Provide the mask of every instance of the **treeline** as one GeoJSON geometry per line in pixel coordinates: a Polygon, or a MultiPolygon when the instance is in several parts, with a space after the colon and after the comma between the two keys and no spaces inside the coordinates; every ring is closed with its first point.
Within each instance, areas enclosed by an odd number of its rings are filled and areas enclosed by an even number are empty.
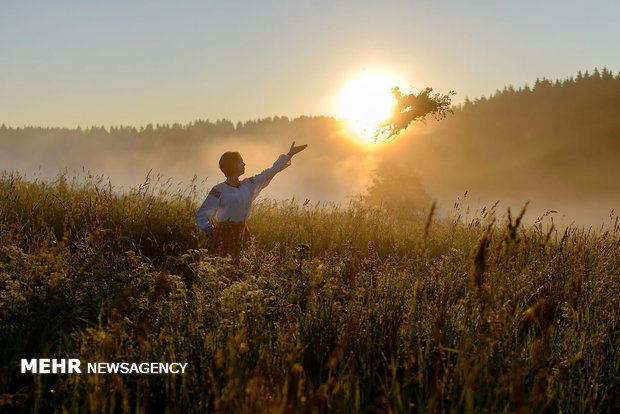
{"type": "Polygon", "coordinates": [[[102,137],[123,139],[127,138],[148,140],[153,139],[172,139],[177,140],[192,139],[196,137],[204,138],[258,135],[268,135],[272,133],[280,133],[283,129],[298,132],[309,128],[313,130],[321,129],[330,130],[337,126],[338,121],[332,117],[322,116],[302,116],[291,119],[285,116],[275,116],[266,118],[234,123],[227,119],[219,119],[214,122],[207,120],[199,120],[186,124],[177,123],[171,124],[149,124],[137,127],[120,125],[116,126],[93,126],[72,128],[27,126],[23,127],[13,127],[2,124],[0,128],[0,136],[4,141],[13,138],[27,138],[33,136],[48,135],[56,138],[63,137],[67,139],[76,138],[89,139],[95,137],[102,137]]]}
{"type": "MultiPolygon", "coordinates": [[[[96,165],[108,156],[141,157],[145,154],[162,155],[167,162],[174,162],[181,159],[187,160],[188,152],[214,139],[246,138],[251,137],[263,140],[275,140],[283,135],[294,136],[303,139],[322,135],[337,128],[338,121],[329,117],[313,117],[303,116],[293,119],[277,116],[234,124],[230,120],[222,119],[216,121],[200,120],[187,124],[148,124],[140,127],[130,126],[91,126],[84,128],[78,127],[74,129],[53,127],[9,127],[3,124],[0,128],[0,150],[8,154],[12,154],[12,158],[27,160],[38,159],[43,163],[57,165],[59,169],[67,165],[73,168],[96,165]]],[[[153,165],[143,165],[146,170],[158,164],[155,155],[153,165]]]]}
{"type": "Polygon", "coordinates": [[[541,78],[537,78],[533,86],[525,85],[516,89],[513,85],[505,86],[503,90],[497,90],[493,95],[488,98],[483,96],[473,101],[466,97],[465,103],[455,108],[460,111],[470,109],[477,104],[479,105],[489,101],[493,101],[497,104],[499,100],[516,95],[523,96],[535,93],[540,97],[547,98],[552,96],[545,96],[547,92],[553,90],[557,91],[562,89],[588,95],[592,93],[594,88],[599,94],[602,89],[611,89],[615,88],[617,94],[620,83],[620,71],[615,77],[610,69],[604,68],[600,71],[596,67],[590,75],[588,69],[584,72],[578,71],[577,76],[572,76],[565,79],[550,80],[545,77],[541,78]]]}
{"type": "MultiPolygon", "coordinates": [[[[15,170],[25,173],[41,171],[42,176],[50,178],[65,169],[78,172],[85,170],[110,177],[116,186],[132,186],[140,184],[149,170],[170,178],[187,182],[194,174],[201,178],[208,177],[207,186],[215,184],[221,175],[217,167],[217,160],[223,151],[239,151],[251,160],[249,171],[256,172],[271,165],[277,155],[287,150],[292,140],[312,143],[318,157],[327,143],[324,138],[339,128],[339,121],[329,117],[314,117],[302,116],[297,118],[275,117],[234,124],[228,120],[207,121],[200,120],[187,124],[132,126],[95,126],[84,128],[8,127],[3,124],[0,128],[0,169],[15,170]]],[[[340,142],[338,154],[331,152],[329,158],[334,159],[345,154],[346,144],[340,142]]],[[[331,200],[336,197],[338,190],[331,191],[331,200]]],[[[311,165],[313,157],[306,157],[311,165]]],[[[316,192],[307,196],[314,199],[316,192]]],[[[332,174],[326,170],[325,175],[332,174]]]]}

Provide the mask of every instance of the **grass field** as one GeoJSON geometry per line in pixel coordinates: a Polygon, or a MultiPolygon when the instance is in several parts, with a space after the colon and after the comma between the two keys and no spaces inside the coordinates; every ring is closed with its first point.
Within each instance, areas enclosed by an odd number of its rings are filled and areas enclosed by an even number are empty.
{"type": "Polygon", "coordinates": [[[403,213],[395,217],[358,201],[342,207],[304,202],[257,201],[249,225],[254,239],[244,259],[235,267],[228,259],[209,256],[197,236],[193,215],[206,188],[195,182],[182,190],[151,176],[141,187],[118,193],[104,178],[90,175],[74,179],[61,174],[55,182],[28,181],[14,173],[3,173],[0,182],[0,409],[42,412],[287,412],[466,412],[620,412],[620,224],[613,212],[606,228],[590,230],[574,227],[559,232],[550,226],[548,216],[526,227],[518,211],[508,215],[491,207],[465,219],[457,202],[451,219],[403,213]],[[21,358],[77,358],[83,361],[156,362],[188,362],[188,373],[181,375],[20,374],[21,358]]]}

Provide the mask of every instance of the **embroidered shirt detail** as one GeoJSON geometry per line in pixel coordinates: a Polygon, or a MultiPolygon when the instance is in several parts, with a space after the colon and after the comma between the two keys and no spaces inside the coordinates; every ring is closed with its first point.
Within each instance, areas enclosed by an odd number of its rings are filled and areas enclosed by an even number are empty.
{"type": "Polygon", "coordinates": [[[250,177],[249,180],[251,183],[254,183],[254,177],[250,177]]]}
{"type": "Polygon", "coordinates": [[[213,188],[210,192],[209,194],[215,196],[216,198],[220,198],[221,194],[222,193],[215,188],[213,188]]]}

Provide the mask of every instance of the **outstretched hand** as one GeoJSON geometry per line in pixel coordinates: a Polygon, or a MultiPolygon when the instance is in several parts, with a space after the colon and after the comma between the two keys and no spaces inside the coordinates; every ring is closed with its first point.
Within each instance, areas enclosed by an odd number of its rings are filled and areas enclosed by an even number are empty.
{"type": "Polygon", "coordinates": [[[307,144],[302,145],[298,146],[295,146],[295,141],[293,141],[293,142],[290,149],[288,154],[289,158],[302,151],[307,147],[307,144]]]}

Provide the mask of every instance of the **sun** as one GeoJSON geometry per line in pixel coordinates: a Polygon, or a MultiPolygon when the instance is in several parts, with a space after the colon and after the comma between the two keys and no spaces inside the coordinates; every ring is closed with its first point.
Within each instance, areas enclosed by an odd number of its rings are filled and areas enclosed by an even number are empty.
{"type": "Polygon", "coordinates": [[[337,116],[346,119],[350,127],[361,140],[374,141],[375,133],[379,123],[387,119],[391,113],[395,100],[392,94],[392,89],[400,83],[396,76],[387,72],[374,71],[360,74],[349,81],[338,95],[337,116]]]}

